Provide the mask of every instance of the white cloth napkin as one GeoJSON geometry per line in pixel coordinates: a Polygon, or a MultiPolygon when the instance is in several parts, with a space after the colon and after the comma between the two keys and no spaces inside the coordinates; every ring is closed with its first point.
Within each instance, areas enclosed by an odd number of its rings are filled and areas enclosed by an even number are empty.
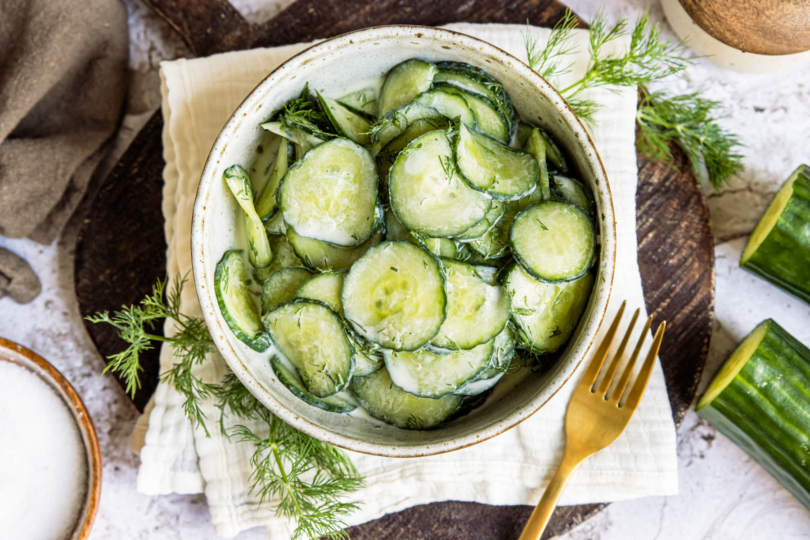
{"type": "MultiPolygon", "coordinates": [[[[500,505],[535,504],[561,458],[564,442],[563,419],[576,376],[543,409],[517,427],[489,441],[448,454],[416,459],[394,459],[352,454],[353,461],[366,479],[366,486],[356,497],[362,508],[349,518],[349,524],[361,523],[410,506],[444,500],[461,500],[500,505]]],[[[193,202],[203,165],[218,132],[241,101],[270,70],[311,44],[228,53],[206,58],[162,63],[163,139],[166,164],[163,208],[166,221],[169,278],[186,274],[190,268],[190,226],[193,202]]],[[[266,525],[271,539],[288,538],[292,525],[274,515],[268,504],[260,506],[249,492],[250,445],[230,442],[220,434],[216,421],[218,413],[210,401],[204,405],[209,421],[210,438],[200,428],[194,429],[183,415],[181,396],[170,385],[159,384],[148,420],[137,487],[142,494],[192,493],[205,491],[215,532],[227,538],[253,526],[266,525]]],[[[678,492],[676,438],[662,370],[657,364],[642,403],[624,435],[612,446],[582,463],[562,497],[562,504],[603,502],[653,495],[670,495],[678,492]]],[[[645,311],[638,264],[635,226],[637,171],[635,147],[636,88],[592,90],[588,96],[603,105],[590,129],[608,174],[614,200],[618,241],[616,275],[606,321],[611,321],[622,300],[645,311]]],[[[454,24],[448,27],[475,36],[524,59],[523,26],[454,24]]],[[[569,58],[575,62],[572,72],[560,78],[560,85],[575,81],[587,67],[587,31],[575,31],[580,51],[569,58]]],[[[223,358],[215,353],[196,373],[207,381],[217,382],[226,369],[223,358]]],[[[190,283],[182,297],[182,311],[199,316],[200,308],[190,283]]],[[[529,28],[541,48],[548,38],[549,29],[529,28]]],[[[174,361],[166,346],[161,352],[162,371],[174,361]]]]}

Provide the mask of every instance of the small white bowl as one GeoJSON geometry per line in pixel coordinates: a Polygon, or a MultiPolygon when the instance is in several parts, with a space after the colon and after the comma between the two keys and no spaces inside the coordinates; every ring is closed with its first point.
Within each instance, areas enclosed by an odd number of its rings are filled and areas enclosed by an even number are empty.
{"type": "Polygon", "coordinates": [[[445,29],[414,26],[384,26],[353,32],[321,42],[293,57],[267,76],[240,105],[218,136],[203,171],[194,207],[192,229],[192,263],[196,288],[206,323],[221,354],[239,379],[272,412],[292,426],[312,436],[348,450],[389,457],[412,457],[432,455],[463,448],[490,438],[508,430],[540,409],[569,379],[593,343],[605,313],[613,280],[616,246],[613,203],[604,167],[585,128],[553,87],[518,59],[483,41],[445,29]],[[232,164],[248,165],[263,132],[259,126],[286,101],[298,96],[305,82],[313,89],[329,92],[372,77],[380,77],[393,66],[413,56],[430,61],[452,60],[466,62],[480,67],[501,81],[523,119],[544,127],[566,147],[580,176],[592,190],[596,200],[601,249],[594,289],[583,318],[561,358],[543,376],[531,374],[519,380],[507,393],[504,383],[482,407],[437,429],[426,431],[404,431],[369,418],[328,413],[308,405],[291,394],[276,378],[268,361],[271,350],[260,354],[248,349],[231,333],[220,313],[214,293],[214,270],[224,252],[239,245],[243,229],[241,211],[222,180],[223,171],[232,164]]]}

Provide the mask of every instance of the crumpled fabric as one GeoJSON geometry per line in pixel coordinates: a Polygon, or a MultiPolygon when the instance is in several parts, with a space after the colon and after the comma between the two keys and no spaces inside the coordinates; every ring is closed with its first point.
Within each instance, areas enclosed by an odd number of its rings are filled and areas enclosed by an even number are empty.
{"type": "MultiPolygon", "coordinates": [[[[0,234],[12,238],[26,237],[43,244],[49,244],[57,237],[83,196],[94,170],[104,156],[106,145],[117,131],[126,97],[128,57],[127,12],[119,0],[4,0],[0,4],[0,234]]],[[[39,285],[24,280],[30,294],[37,294],[39,285]]]]}

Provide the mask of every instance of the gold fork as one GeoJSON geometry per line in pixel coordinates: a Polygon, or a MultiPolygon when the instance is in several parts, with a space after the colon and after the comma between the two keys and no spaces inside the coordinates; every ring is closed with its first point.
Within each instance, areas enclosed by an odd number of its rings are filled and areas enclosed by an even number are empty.
{"type": "Polygon", "coordinates": [[[652,323],[652,315],[648,318],[639,341],[618,382],[613,383],[634,326],[641,310],[636,310],[625,335],[613,359],[600,380],[599,374],[609,351],[626,306],[623,302],[605,337],[572,396],[565,418],[566,442],[564,454],[559,467],[530,518],[519,540],[539,540],[572,473],[586,458],[609,446],[623,433],[639,404],[650,377],[664,334],[666,323],[662,322],[657,329],[652,346],[633,386],[622,399],[641,349],[652,323]]]}

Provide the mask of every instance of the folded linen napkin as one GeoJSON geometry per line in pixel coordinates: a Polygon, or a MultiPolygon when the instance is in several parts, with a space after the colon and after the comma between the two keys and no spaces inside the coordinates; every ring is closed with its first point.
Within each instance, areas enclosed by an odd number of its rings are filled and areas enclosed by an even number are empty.
{"type": "MultiPolygon", "coordinates": [[[[515,428],[489,441],[452,453],[416,459],[390,459],[351,453],[354,463],[366,479],[366,486],[356,497],[362,508],[348,519],[354,525],[414,505],[444,500],[461,500],[500,505],[535,504],[561,457],[564,441],[563,418],[577,375],[543,409],[515,428]]],[[[228,53],[206,58],[162,63],[164,131],[163,138],[166,162],[164,195],[169,277],[182,276],[190,269],[190,228],[192,208],[199,178],[210,147],[222,127],[238,104],[270,70],[311,44],[228,53]]],[[[267,504],[260,506],[249,492],[251,446],[227,441],[215,427],[208,438],[200,428],[194,429],[182,415],[182,399],[173,388],[160,383],[146,426],[141,422],[140,431],[146,431],[137,490],[147,494],[206,492],[215,531],[226,538],[252,526],[267,525],[270,538],[285,538],[292,525],[274,515],[267,504]]],[[[624,435],[614,445],[586,461],[576,472],[562,498],[562,504],[604,502],[651,495],[667,495],[677,493],[677,463],[675,433],[662,370],[657,364],[642,403],[624,435]]],[[[609,176],[614,202],[618,242],[615,281],[606,320],[611,321],[623,299],[645,311],[637,258],[635,226],[635,196],[637,180],[635,145],[636,88],[593,90],[589,96],[602,105],[590,130],[609,176]]],[[[523,26],[454,24],[448,28],[475,36],[524,59],[523,26]]],[[[587,66],[587,31],[576,31],[580,52],[572,57],[574,70],[559,81],[564,85],[580,76],[587,66]]],[[[207,381],[217,382],[226,369],[223,358],[215,353],[196,373],[207,381]]],[[[182,296],[182,310],[191,315],[200,315],[200,308],[191,286],[182,296]]],[[[541,47],[548,39],[549,29],[529,28],[541,47]]],[[[162,370],[171,366],[171,351],[164,347],[161,354],[162,370]]],[[[212,423],[219,413],[209,401],[204,409],[212,423]]]]}

